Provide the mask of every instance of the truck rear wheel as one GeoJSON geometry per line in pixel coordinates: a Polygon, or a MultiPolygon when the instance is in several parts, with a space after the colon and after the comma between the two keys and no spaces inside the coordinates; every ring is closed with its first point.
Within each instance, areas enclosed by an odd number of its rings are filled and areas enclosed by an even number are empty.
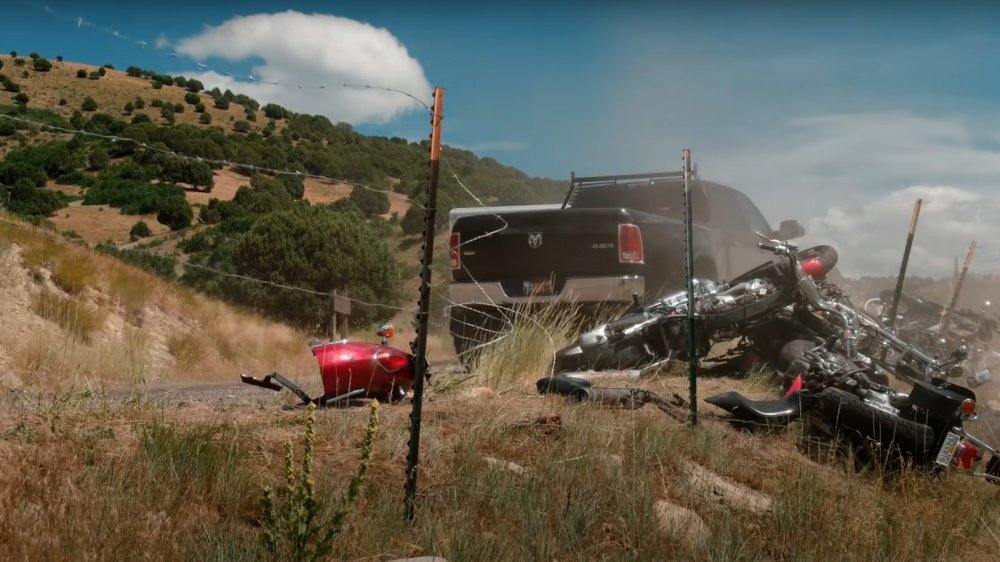
{"type": "Polygon", "coordinates": [[[456,354],[463,366],[470,370],[475,366],[479,353],[485,345],[497,338],[502,334],[504,327],[507,323],[500,310],[494,307],[474,306],[452,308],[450,315],[450,329],[456,354]]]}

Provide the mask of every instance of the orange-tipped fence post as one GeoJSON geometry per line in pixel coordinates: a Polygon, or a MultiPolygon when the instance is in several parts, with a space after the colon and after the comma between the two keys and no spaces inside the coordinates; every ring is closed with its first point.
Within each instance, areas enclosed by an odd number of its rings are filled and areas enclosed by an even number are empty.
{"type": "Polygon", "coordinates": [[[429,183],[425,213],[424,237],[421,264],[421,282],[419,292],[416,335],[412,410],[410,416],[410,434],[406,473],[404,509],[406,520],[413,520],[415,516],[417,467],[419,462],[419,450],[423,387],[427,369],[426,350],[434,240],[436,221],[436,208],[441,148],[441,124],[443,116],[444,89],[439,87],[434,90],[434,101],[431,122],[432,127],[429,172],[429,183]]]}
{"type": "Polygon", "coordinates": [[[922,204],[922,199],[918,198],[915,203],[910,225],[906,241],[902,260],[899,273],[894,291],[887,322],[890,327],[894,326],[896,318],[898,304],[902,291],[907,267],[922,204]]]}

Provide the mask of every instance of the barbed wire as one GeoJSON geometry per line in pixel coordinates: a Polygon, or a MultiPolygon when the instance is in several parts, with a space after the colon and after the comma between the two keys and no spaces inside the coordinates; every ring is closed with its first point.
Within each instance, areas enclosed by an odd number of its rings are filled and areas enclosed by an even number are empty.
{"type": "Polygon", "coordinates": [[[336,185],[345,185],[359,188],[397,198],[421,209],[426,209],[420,203],[406,195],[387,189],[381,189],[350,180],[295,170],[286,170],[222,159],[217,159],[188,155],[169,149],[162,148],[128,137],[98,133],[81,129],[71,129],[11,115],[0,113],[0,118],[55,131],[60,133],[85,136],[106,140],[116,143],[130,143],[144,149],[182,159],[201,162],[211,165],[228,166],[262,172],[273,175],[282,175],[313,179],[336,185]]]}

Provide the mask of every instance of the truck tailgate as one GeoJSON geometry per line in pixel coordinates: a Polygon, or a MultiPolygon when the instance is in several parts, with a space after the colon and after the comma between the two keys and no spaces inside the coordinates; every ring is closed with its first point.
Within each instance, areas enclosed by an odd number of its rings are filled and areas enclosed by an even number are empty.
{"type": "Polygon", "coordinates": [[[452,233],[457,233],[461,244],[459,250],[462,268],[453,271],[454,281],[501,281],[508,296],[520,295],[531,287],[530,283],[551,279],[553,292],[558,293],[567,278],[640,274],[643,265],[618,262],[618,224],[636,223],[628,209],[603,208],[599,209],[567,209],[535,211],[498,216],[487,214],[461,217],[455,222],[452,233]]]}

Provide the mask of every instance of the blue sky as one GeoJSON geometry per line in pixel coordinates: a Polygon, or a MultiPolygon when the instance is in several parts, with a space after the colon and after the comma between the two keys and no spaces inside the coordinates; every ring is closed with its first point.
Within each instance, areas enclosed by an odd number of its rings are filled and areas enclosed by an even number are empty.
{"type": "MultiPolygon", "coordinates": [[[[917,240],[930,274],[950,269],[953,255],[967,248],[970,237],[980,237],[980,269],[1000,269],[1000,246],[992,247],[994,212],[1000,212],[1000,119],[995,100],[1000,99],[1000,8],[987,3],[883,3],[839,2],[827,9],[800,2],[713,3],[595,2],[519,2],[480,7],[470,2],[176,2],[118,7],[112,2],[15,1],[5,9],[5,31],[0,47],[94,64],[135,65],[172,73],[196,74],[199,62],[213,71],[238,76],[267,69],[290,83],[332,82],[341,75],[318,76],[308,71],[313,48],[284,49],[283,42],[304,41],[309,29],[267,27],[270,36],[241,58],[210,30],[238,16],[294,11],[338,16],[386,30],[372,45],[395,55],[367,58],[368,51],[339,50],[318,43],[315,56],[350,59],[340,63],[372,66],[361,77],[387,86],[446,87],[445,142],[474,150],[539,176],[567,179],[571,170],[583,175],[678,169],[681,148],[692,147],[701,175],[748,191],[770,219],[799,218],[815,238],[832,239],[848,251],[844,266],[860,272],[893,272],[914,196],[921,195],[936,233],[917,240]],[[849,236],[841,225],[854,220],[849,236]]],[[[360,131],[418,139],[426,134],[426,115],[387,101],[365,107],[359,91],[326,107],[288,87],[248,92],[257,97],[273,96],[290,108],[353,121],[360,131]]]]}

